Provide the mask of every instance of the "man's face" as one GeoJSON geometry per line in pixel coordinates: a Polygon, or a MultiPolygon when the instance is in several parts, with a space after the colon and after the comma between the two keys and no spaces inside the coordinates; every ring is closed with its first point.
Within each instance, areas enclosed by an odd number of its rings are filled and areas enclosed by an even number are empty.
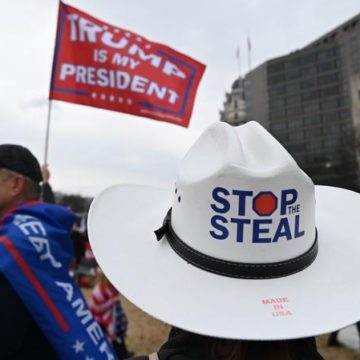
{"type": "Polygon", "coordinates": [[[17,185],[18,180],[17,177],[19,176],[12,173],[5,169],[0,169],[0,215],[8,210],[14,206],[15,206],[15,201],[17,194],[18,196],[17,185]]]}

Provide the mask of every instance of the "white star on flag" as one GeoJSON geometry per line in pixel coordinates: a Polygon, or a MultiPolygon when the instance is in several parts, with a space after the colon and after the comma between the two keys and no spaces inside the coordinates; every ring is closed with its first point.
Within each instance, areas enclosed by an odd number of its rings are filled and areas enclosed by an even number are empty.
{"type": "Polygon", "coordinates": [[[86,355],[86,360],[94,360],[94,358],[87,356],[86,355]]]}
{"type": "Polygon", "coordinates": [[[82,342],[78,341],[80,340],[76,340],[76,343],[72,346],[74,349],[76,353],[84,351],[84,344],[86,343],[82,342]]]}

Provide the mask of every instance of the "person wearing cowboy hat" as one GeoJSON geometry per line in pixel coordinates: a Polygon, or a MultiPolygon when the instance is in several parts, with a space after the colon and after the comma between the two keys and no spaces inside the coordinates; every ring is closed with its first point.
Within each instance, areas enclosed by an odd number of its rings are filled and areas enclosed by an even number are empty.
{"type": "Polygon", "coordinates": [[[322,359],[317,352],[314,336],[330,332],[360,320],[360,287],[356,286],[360,265],[360,244],[357,240],[360,195],[351,191],[327,186],[316,186],[279,142],[258,123],[252,121],[236,128],[224,123],[217,123],[210,126],[193,145],[181,163],[179,174],[173,191],[140,185],[120,185],[109,188],[96,197],[89,211],[89,237],[95,257],[112,284],[134,304],[149,314],[173,326],[168,342],[149,359],[322,359]]]}

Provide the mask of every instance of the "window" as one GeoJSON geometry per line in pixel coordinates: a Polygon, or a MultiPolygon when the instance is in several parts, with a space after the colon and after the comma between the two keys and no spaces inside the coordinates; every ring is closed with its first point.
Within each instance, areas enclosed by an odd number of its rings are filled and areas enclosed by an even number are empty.
{"type": "Polygon", "coordinates": [[[303,143],[298,143],[300,144],[289,144],[287,147],[287,149],[290,153],[303,152],[305,148],[303,143]]]}
{"type": "Polygon", "coordinates": [[[286,73],[286,79],[289,80],[297,79],[297,78],[301,77],[301,72],[300,70],[296,70],[294,71],[290,71],[286,73]]]}
{"type": "Polygon", "coordinates": [[[317,69],[315,65],[314,66],[310,66],[303,68],[301,72],[303,77],[312,76],[316,74],[317,73],[317,69]]]}
{"type": "Polygon", "coordinates": [[[287,128],[286,123],[287,122],[281,122],[279,123],[272,123],[271,126],[271,130],[276,132],[277,131],[281,131],[286,129],[287,128]]]}
{"type": "Polygon", "coordinates": [[[315,99],[319,97],[320,96],[320,92],[318,90],[315,90],[306,92],[302,95],[302,99],[305,101],[315,99]]]}
{"type": "Polygon", "coordinates": [[[346,120],[350,119],[348,120],[352,119],[351,114],[349,111],[341,111],[340,113],[339,111],[340,117],[342,120],[346,119],[346,120]]]}
{"type": "Polygon", "coordinates": [[[318,59],[321,61],[328,60],[329,57],[328,56],[325,51],[322,51],[318,53],[318,59]]]}
{"type": "Polygon", "coordinates": [[[307,156],[307,160],[308,162],[317,163],[322,163],[326,161],[326,159],[325,155],[319,154],[312,154],[307,156]]]}
{"type": "Polygon", "coordinates": [[[291,107],[287,109],[287,115],[291,116],[296,115],[301,115],[302,113],[302,107],[300,106],[294,106],[296,107],[291,107]]]}
{"type": "Polygon", "coordinates": [[[285,90],[288,92],[294,92],[299,91],[301,87],[299,82],[292,82],[287,84],[285,90]]]}
{"type": "Polygon", "coordinates": [[[311,128],[305,131],[305,134],[307,138],[318,137],[322,135],[322,128],[320,127],[314,127],[316,128],[311,128]]]}
{"type": "Polygon", "coordinates": [[[286,99],[286,103],[289,105],[297,105],[301,103],[301,96],[299,95],[295,95],[293,96],[288,96],[286,99]]]}
{"type": "Polygon", "coordinates": [[[271,100],[270,102],[270,106],[273,110],[274,109],[281,107],[284,107],[285,105],[285,99],[283,98],[274,98],[277,100],[271,100]]]}
{"type": "Polygon", "coordinates": [[[320,108],[319,104],[318,102],[315,102],[311,103],[305,104],[304,103],[303,108],[304,113],[309,113],[318,111],[320,108]]]}
{"type": "Polygon", "coordinates": [[[270,85],[272,84],[276,84],[284,81],[285,80],[285,76],[282,74],[279,75],[269,76],[268,81],[270,85]]]}
{"type": "Polygon", "coordinates": [[[332,138],[325,139],[323,140],[324,146],[325,148],[329,149],[338,147],[341,143],[340,138],[336,138],[330,137],[332,138]]]}
{"type": "Polygon", "coordinates": [[[337,68],[337,66],[336,61],[332,61],[324,63],[318,65],[318,71],[321,72],[325,72],[330,71],[337,68]]]}
{"type": "Polygon", "coordinates": [[[316,62],[317,57],[315,53],[311,54],[309,54],[302,57],[302,64],[310,64],[316,62]]]}
{"type": "Polygon", "coordinates": [[[269,64],[268,69],[269,73],[273,73],[278,72],[284,70],[284,62],[279,62],[277,63],[269,64]]]}
{"type": "Polygon", "coordinates": [[[282,133],[284,134],[276,134],[275,136],[278,141],[283,144],[287,142],[288,141],[288,137],[286,133],[282,133]]]}
{"type": "Polygon", "coordinates": [[[270,88],[269,92],[270,96],[273,96],[280,95],[284,94],[286,90],[285,86],[276,86],[278,87],[274,87],[270,88]]]}
{"type": "Polygon", "coordinates": [[[306,150],[310,151],[309,152],[322,150],[322,145],[321,141],[312,141],[314,142],[310,142],[306,144],[306,150]]]}
{"type": "Polygon", "coordinates": [[[337,55],[337,50],[336,48],[332,48],[323,51],[318,54],[318,59],[321,60],[327,60],[332,58],[337,55]]]}
{"type": "Polygon", "coordinates": [[[322,122],[325,124],[332,122],[334,122],[338,120],[339,118],[339,114],[336,112],[327,112],[322,114],[322,122]]]}
{"type": "Polygon", "coordinates": [[[355,61],[357,62],[354,61],[352,65],[352,69],[353,73],[360,73],[360,57],[359,60],[355,61]]]}
{"type": "Polygon", "coordinates": [[[301,58],[294,58],[292,59],[287,61],[285,65],[286,69],[293,70],[299,67],[300,64],[301,66],[301,58]]]}
{"type": "Polygon", "coordinates": [[[325,110],[328,109],[332,109],[337,107],[338,106],[338,102],[337,99],[331,99],[329,100],[325,100],[321,102],[321,108],[325,110]]]}
{"type": "Polygon", "coordinates": [[[337,163],[341,161],[342,161],[342,155],[337,151],[333,152],[328,152],[328,162],[331,163],[337,163]]]}
{"type": "Polygon", "coordinates": [[[348,107],[349,105],[349,98],[345,98],[343,97],[339,99],[338,100],[338,105],[341,107],[348,107]]]}
{"type": "Polygon", "coordinates": [[[331,74],[327,75],[324,75],[320,77],[319,78],[319,84],[321,84],[321,85],[330,83],[338,81],[338,74],[331,74]]]}
{"type": "Polygon", "coordinates": [[[303,140],[304,138],[304,132],[302,131],[294,131],[290,133],[289,134],[289,140],[292,141],[296,141],[303,140]]]}
{"type": "Polygon", "coordinates": [[[316,78],[312,78],[312,79],[305,80],[301,82],[301,88],[304,89],[311,88],[317,86],[317,80],[316,78]]]}
{"type": "Polygon", "coordinates": [[[356,37],[355,36],[351,38],[350,41],[350,47],[352,51],[357,51],[359,47],[359,44],[356,37]]]}
{"type": "Polygon", "coordinates": [[[323,131],[324,135],[335,135],[340,133],[341,131],[340,125],[333,125],[329,126],[324,126],[323,131]]]}
{"type": "Polygon", "coordinates": [[[323,97],[336,95],[339,94],[340,90],[340,87],[338,86],[329,86],[331,87],[327,87],[321,90],[321,94],[323,97]]]}
{"type": "Polygon", "coordinates": [[[274,119],[281,117],[284,117],[286,114],[285,108],[277,108],[273,110],[271,110],[271,118],[274,119]]]}
{"type": "Polygon", "coordinates": [[[302,127],[303,126],[303,122],[302,119],[293,119],[295,120],[291,120],[288,122],[288,126],[290,129],[302,127]]]}
{"type": "Polygon", "coordinates": [[[308,126],[317,125],[321,123],[321,119],[320,115],[311,115],[313,116],[308,116],[304,117],[304,122],[305,126],[308,126]]]}
{"type": "Polygon", "coordinates": [[[345,123],[347,124],[342,124],[341,127],[342,133],[345,134],[353,133],[354,130],[353,125],[352,123],[345,123]]]}

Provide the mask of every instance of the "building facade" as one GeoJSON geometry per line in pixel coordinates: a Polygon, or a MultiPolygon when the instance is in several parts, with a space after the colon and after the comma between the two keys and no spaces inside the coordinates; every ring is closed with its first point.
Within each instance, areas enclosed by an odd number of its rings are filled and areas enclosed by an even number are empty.
{"type": "Polygon", "coordinates": [[[315,183],[340,186],[359,190],[359,162],[360,96],[360,14],[302,49],[285,56],[268,61],[246,75],[244,81],[244,91],[246,102],[246,120],[256,120],[265,126],[284,146],[292,155],[301,167],[311,176],[315,183]]]}
{"type": "Polygon", "coordinates": [[[230,93],[225,94],[226,99],[223,105],[225,110],[220,111],[220,120],[228,123],[234,126],[242,124],[246,122],[246,107],[245,102],[244,83],[243,78],[239,77],[239,78],[235,80],[232,86],[230,93]]]}

